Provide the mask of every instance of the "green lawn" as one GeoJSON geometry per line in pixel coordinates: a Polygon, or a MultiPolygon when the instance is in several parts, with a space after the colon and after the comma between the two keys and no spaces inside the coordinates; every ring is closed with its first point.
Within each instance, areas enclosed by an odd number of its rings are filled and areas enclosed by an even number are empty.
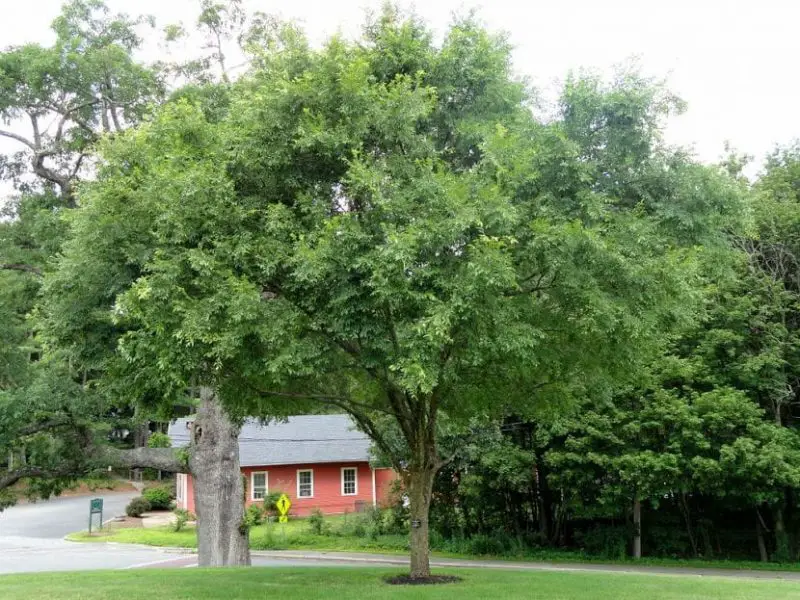
{"type": "MultiPolygon", "coordinates": [[[[255,550],[306,550],[400,554],[408,554],[408,538],[403,535],[381,535],[373,539],[367,536],[317,535],[310,532],[307,521],[299,519],[285,524],[273,524],[254,527],[251,531],[251,547],[255,550]]],[[[84,542],[115,542],[167,547],[196,548],[197,544],[194,528],[189,528],[177,533],[165,528],[150,529],[125,529],[107,530],[90,536],[85,532],[71,534],[67,539],[84,542]]],[[[587,555],[578,551],[538,550],[532,549],[520,554],[507,554],[500,556],[478,556],[455,552],[433,551],[434,556],[454,558],[493,558],[505,560],[518,560],[572,563],[634,564],[633,560],[614,560],[587,555]]],[[[647,557],[635,563],[641,565],[670,567],[713,568],[800,571],[800,563],[764,563],[752,561],[652,558],[647,557]]],[[[341,522],[342,517],[333,517],[329,520],[334,525],[341,522]]]]}
{"type": "MultiPolygon", "coordinates": [[[[307,520],[297,519],[284,524],[271,523],[252,528],[250,533],[251,547],[255,550],[307,549],[312,550],[380,552],[391,552],[406,553],[408,549],[408,537],[404,535],[381,535],[374,539],[364,536],[340,535],[318,535],[311,533],[307,520]]],[[[120,529],[112,529],[90,536],[85,532],[71,534],[68,539],[76,541],[132,543],[156,546],[167,546],[187,548],[196,548],[197,544],[194,528],[190,527],[176,533],[167,528],[144,529],[140,528],[120,529]]],[[[343,523],[344,517],[329,517],[326,521],[330,526],[337,527],[343,523]]]]}
{"type": "Polygon", "coordinates": [[[273,598],[283,600],[411,599],[418,600],[437,599],[482,600],[490,598],[537,600],[781,600],[800,599],[800,584],[783,581],[764,581],[687,577],[545,572],[507,572],[470,570],[448,571],[464,577],[460,583],[432,586],[391,586],[383,582],[383,575],[399,573],[395,570],[340,568],[263,568],[215,570],[195,569],[113,571],[11,575],[0,577],[0,597],[4,600],[54,599],[63,600],[104,600],[118,598],[129,600],[151,600],[155,598],[196,600],[221,598],[240,600],[273,598]]]}

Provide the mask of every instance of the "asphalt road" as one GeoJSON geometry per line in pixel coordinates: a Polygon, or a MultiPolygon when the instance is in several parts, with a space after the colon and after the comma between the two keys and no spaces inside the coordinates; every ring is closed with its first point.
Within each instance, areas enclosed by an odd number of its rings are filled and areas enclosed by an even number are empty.
{"type": "MultiPolygon", "coordinates": [[[[57,498],[47,501],[15,506],[0,513],[0,573],[142,568],[153,567],[196,567],[196,556],[152,548],[110,543],[73,543],[62,539],[69,533],[86,529],[88,524],[89,498],[100,497],[104,499],[104,520],[124,513],[124,507],[137,492],[99,494],[93,496],[57,498]]],[[[360,564],[346,561],[340,562],[316,559],[286,558],[254,558],[253,563],[259,566],[314,566],[360,564]]]]}
{"type": "Polygon", "coordinates": [[[96,496],[68,497],[55,498],[48,501],[17,505],[0,513],[0,548],[2,548],[2,539],[10,537],[20,537],[61,540],[67,534],[86,529],[88,525],[89,499],[97,497],[104,499],[104,508],[103,519],[106,520],[119,515],[124,515],[124,508],[138,492],[115,492],[103,494],[99,492],[96,496]]]}

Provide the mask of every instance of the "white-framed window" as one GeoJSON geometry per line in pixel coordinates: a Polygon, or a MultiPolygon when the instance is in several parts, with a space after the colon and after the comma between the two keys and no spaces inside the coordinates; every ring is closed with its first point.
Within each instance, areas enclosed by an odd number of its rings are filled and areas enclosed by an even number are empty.
{"type": "Polygon", "coordinates": [[[297,498],[312,498],[314,495],[314,475],[313,470],[297,470],[297,498]]]}
{"type": "Polygon", "coordinates": [[[185,479],[186,475],[182,473],[178,473],[176,480],[176,499],[179,504],[184,500],[184,491],[185,479]]]}
{"type": "Polygon", "coordinates": [[[343,496],[347,496],[358,495],[357,467],[345,467],[341,469],[341,492],[343,496]]]}
{"type": "Polygon", "coordinates": [[[267,472],[251,472],[251,500],[262,500],[266,497],[268,488],[268,476],[267,472]]]}

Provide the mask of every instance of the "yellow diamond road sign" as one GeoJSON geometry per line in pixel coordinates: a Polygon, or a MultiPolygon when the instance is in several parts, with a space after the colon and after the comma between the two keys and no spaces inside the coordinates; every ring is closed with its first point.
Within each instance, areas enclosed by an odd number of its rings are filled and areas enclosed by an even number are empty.
{"type": "Polygon", "coordinates": [[[291,507],[291,502],[289,498],[286,494],[282,494],[276,502],[276,506],[280,515],[280,522],[286,522],[286,517],[291,507]]]}
{"type": "Polygon", "coordinates": [[[282,515],[280,516],[279,517],[279,523],[286,523],[288,522],[288,518],[286,515],[282,515]]]}

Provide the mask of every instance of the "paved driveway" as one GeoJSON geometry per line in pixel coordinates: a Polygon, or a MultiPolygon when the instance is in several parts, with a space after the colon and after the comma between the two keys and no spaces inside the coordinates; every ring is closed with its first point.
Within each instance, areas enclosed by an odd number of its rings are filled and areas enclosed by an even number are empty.
{"type": "MultiPolygon", "coordinates": [[[[127,548],[123,547],[112,549],[108,547],[70,543],[62,540],[66,534],[86,528],[88,524],[89,497],[64,497],[42,502],[18,505],[0,513],[0,573],[108,568],[120,568],[151,561],[164,555],[150,549],[127,548]]],[[[104,519],[124,513],[124,507],[137,492],[101,493],[91,497],[102,497],[104,501],[104,519]]]]}
{"type": "MultiPolygon", "coordinates": [[[[55,498],[47,501],[14,506],[0,513],[0,549],[4,539],[10,537],[21,537],[41,539],[61,539],[69,533],[86,529],[88,525],[89,503],[90,496],[55,498]]],[[[104,499],[104,511],[103,518],[107,520],[115,516],[124,514],[124,508],[130,500],[139,493],[133,492],[98,493],[90,498],[99,497],[104,499]]]]}
{"type": "MultiPolygon", "coordinates": [[[[125,506],[137,492],[98,494],[94,496],[58,498],[47,501],[15,506],[0,513],[0,573],[12,573],[42,571],[56,571],[161,567],[196,567],[196,556],[177,553],[161,549],[110,543],[78,543],[68,542],[63,539],[66,534],[88,528],[89,497],[102,497],[104,501],[104,520],[123,514],[125,506]]],[[[253,561],[260,566],[303,566],[330,565],[331,561],[288,557],[284,558],[261,558],[253,561]]]]}

